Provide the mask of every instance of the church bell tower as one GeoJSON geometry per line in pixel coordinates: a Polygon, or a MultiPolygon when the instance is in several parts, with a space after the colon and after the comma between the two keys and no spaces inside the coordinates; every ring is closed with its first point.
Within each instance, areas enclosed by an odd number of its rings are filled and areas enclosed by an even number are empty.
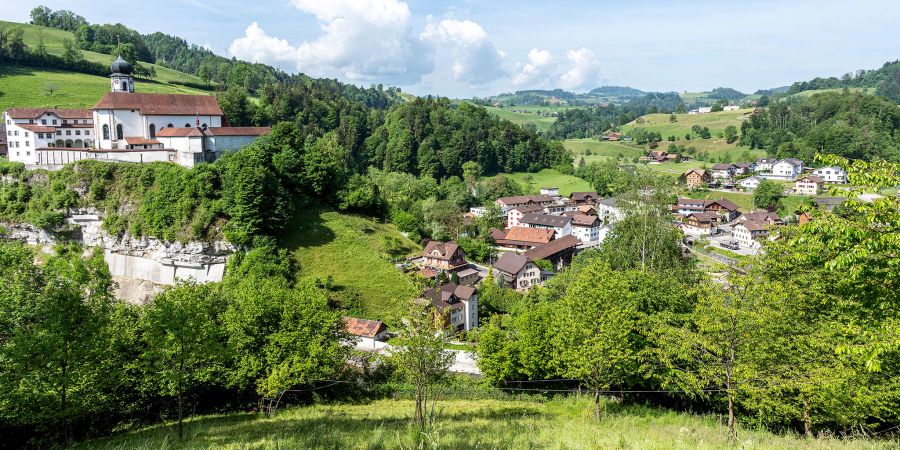
{"type": "Polygon", "coordinates": [[[132,76],[132,66],[129,62],[125,60],[119,55],[115,61],[110,65],[111,73],[110,77],[111,83],[111,92],[134,92],[134,84],[132,76]]]}

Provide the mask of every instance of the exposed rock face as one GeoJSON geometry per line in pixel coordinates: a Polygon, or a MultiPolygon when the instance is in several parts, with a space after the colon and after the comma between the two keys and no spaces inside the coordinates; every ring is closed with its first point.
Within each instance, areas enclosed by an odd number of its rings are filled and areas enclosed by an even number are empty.
{"type": "MultiPolygon", "coordinates": [[[[123,299],[136,302],[143,302],[159,291],[162,286],[175,284],[176,280],[192,278],[200,283],[222,281],[227,258],[237,249],[225,241],[180,243],[163,241],[153,238],[111,235],[101,228],[101,215],[95,210],[74,210],[66,220],[75,229],[74,238],[87,247],[101,247],[111,273],[119,286],[117,294],[123,299]]],[[[36,245],[50,246],[58,242],[58,237],[54,233],[26,224],[6,225],[6,234],[9,238],[21,240],[36,245]]]]}

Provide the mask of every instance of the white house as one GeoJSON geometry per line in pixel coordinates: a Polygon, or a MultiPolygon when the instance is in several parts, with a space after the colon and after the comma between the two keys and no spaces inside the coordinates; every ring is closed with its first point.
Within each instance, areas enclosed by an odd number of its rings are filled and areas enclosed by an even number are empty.
{"type": "Polygon", "coordinates": [[[557,216],[535,213],[527,213],[520,220],[520,225],[526,227],[551,229],[555,231],[555,235],[557,239],[572,234],[572,218],[564,216],[557,216]]]}
{"type": "Polygon", "coordinates": [[[713,108],[708,106],[704,106],[702,107],[698,107],[697,110],[698,114],[703,114],[710,113],[712,109],[713,108]]]}
{"type": "Polygon", "coordinates": [[[620,207],[617,199],[613,198],[602,198],[597,201],[596,207],[598,216],[604,223],[609,224],[617,222],[624,218],[624,210],[620,207]]]}
{"type": "Polygon", "coordinates": [[[817,195],[822,190],[823,182],[819,177],[813,175],[809,175],[798,178],[795,182],[794,191],[800,195],[817,195]]]}
{"type": "Polygon", "coordinates": [[[712,166],[711,170],[711,174],[714,179],[726,179],[731,178],[734,176],[738,169],[734,164],[728,163],[717,163],[712,166]]]}
{"type": "Polygon", "coordinates": [[[509,208],[506,212],[506,228],[509,229],[520,226],[520,221],[526,214],[533,213],[544,213],[544,207],[537,204],[530,203],[509,208]]]}
{"type": "Polygon", "coordinates": [[[200,162],[216,160],[223,152],[242,148],[270,129],[262,127],[228,127],[224,114],[213,95],[192,95],[135,93],[130,64],[119,56],[111,65],[110,90],[91,110],[79,110],[48,108],[12,108],[4,113],[3,118],[11,144],[10,160],[24,163],[28,166],[52,169],[83,159],[92,159],[138,163],[164,161],[174,162],[190,167],[200,162]]]}
{"type": "Polygon", "coordinates": [[[558,197],[560,196],[559,191],[559,189],[555,187],[547,187],[545,188],[541,188],[540,191],[540,195],[546,195],[552,197],[558,197]]]}
{"type": "Polygon", "coordinates": [[[734,111],[739,109],[740,107],[737,105],[727,105],[723,107],[723,111],[734,111]]]}
{"type": "Polygon", "coordinates": [[[732,235],[739,245],[751,249],[757,249],[762,246],[758,239],[765,238],[769,233],[768,228],[766,224],[753,221],[745,221],[734,226],[732,230],[732,235]]]}
{"type": "Polygon", "coordinates": [[[452,283],[447,283],[438,287],[425,290],[424,296],[438,312],[445,315],[449,325],[453,329],[469,331],[478,326],[478,292],[475,287],[459,285],[452,283]]]}
{"type": "Polygon", "coordinates": [[[603,227],[603,222],[596,216],[580,214],[576,214],[572,216],[572,234],[581,241],[582,244],[587,244],[593,242],[597,242],[601,240],[600,232],[603,227]]]}
{"type": "Polygon", "coordinates": [[[754,171],[759,173],[760,172],[771,172],[772,167],[776,160],[772,158],[761,158],[756,160],[754,167],[754,171]]]}
{"type": "Polygon", "coordinates": [[[342,318],[346,331],[353,336],[357,346],[362,346],[366,348],[376,348],[376,341],[383,341],[387,336],[387,326],[380,321],[355,318],[346,316],[342,318]]]}
{"type": "Polygon", "coordinates": [[[772,166],[769,176],[782,179],[793,180],[803,172],[803,165],[802,161],[792,158],[787,158],[785,159],[776,161],[772,166]]]}
{"type": "Polygon", "coordinates": [[[835,166],[828,166],[813,170],[812,174],[820,178],[826,183],[846,183],[846,171],[839,167],[835,166]]]}
{"type": "Polygon", "coordinates": [[[541,270],[526,256],[510,252],[504,252],[497,261],[493,265],[494,272],[497,279],[505,285],[513,289],[520,290],[527,290],[542,283],[542,277],[541,270]]]}
{"type": "Polygon", "coordinates": [[[758,176],[751,176],[739,182],[740,187],[746,190],[751,191],[756,189],[763,178],[758,176]]]}

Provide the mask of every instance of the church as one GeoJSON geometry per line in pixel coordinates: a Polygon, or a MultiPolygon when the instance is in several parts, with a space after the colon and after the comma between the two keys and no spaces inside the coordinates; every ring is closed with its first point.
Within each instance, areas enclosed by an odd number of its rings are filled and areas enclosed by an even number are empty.
{"type": "Polygon", "coordinates": [[[215,97],[210,95],[136,93],[131,64],[119,56],[111,65],[110,90],[92,109],[26,108],[11,108],[3,113],[3,123],[6,129],[7,155],[9,160],[23,163],[30,168],[57,169],[68,163],[84,159],[142,163],[159,161],[176,163],[188,167],[204,162],[212,162],[228,151],[238,150],[271,130],[267,127],[230,127],[224,114],[215,97]]]}

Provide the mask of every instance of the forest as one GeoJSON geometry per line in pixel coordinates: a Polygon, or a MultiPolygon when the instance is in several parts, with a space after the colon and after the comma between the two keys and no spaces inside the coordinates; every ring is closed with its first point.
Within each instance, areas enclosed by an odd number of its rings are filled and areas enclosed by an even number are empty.
{"type": "Polygon", "coordinates": [[[847,73],[840,77],[830,77],[826,78],[818,77],[808,81],[794,82],[787,91],[788,95],[808,90],[854,88],[867,88],[874,89],[876,94],[892,100],[896,103],[900,103],[900,61],[887,61],[880,68],[869,70],[859,70],[854,73],[847,73]]]}
{"type": "Polygon", "coordinates": [[[574,108],[560,112],[558,117],[546,134],[550,139],[564,139],[592,137],[614,128],[628,123],[643,115],[652,113],[684,111],[685,106],[678,93],[651,93],[619,105],[612,104],[590,107],[592,108],[574,108]]]}

